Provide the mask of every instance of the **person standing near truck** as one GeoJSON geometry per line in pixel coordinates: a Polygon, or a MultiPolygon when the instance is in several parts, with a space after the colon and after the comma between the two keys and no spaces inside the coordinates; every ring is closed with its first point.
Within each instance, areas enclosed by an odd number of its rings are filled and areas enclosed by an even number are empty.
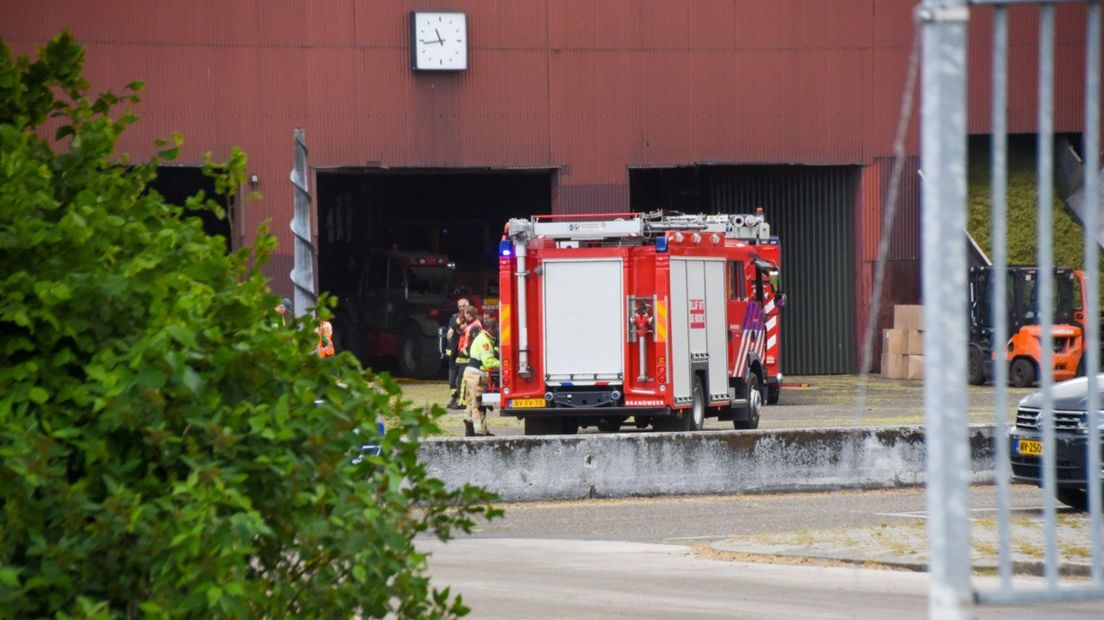
{"type": "Polygon", "coordinates": [[[463,365],[458,362],[459,350],[459,342],[467,322],[463,311],[471,304],[467,298],[459,298],[457,302],[457,312],[450,317],[446,337],[445,355],[448,361],[449,370],[448,374],[450,399],[447,409],[459,409],[463,408],[458,399],[460,390],[461,375],[463,371],[463,365]]]}
{"type": "Polygon", "coordinates": [[[498,331],[495,319],[485,319],[482,328],[473,339],[468,350],[469,361],[463,375],[463,379],[467,401],[467,415],[465,421],[465,436],[479,435],[484,436],[491,436],[486,421],[486,408],[482,406],[481,398],[488,385],[488,371],[500,367],[500,363],[495,354],[498,331]]]}
{"type": "Polygon", "coordinates": [[[467,403],[466,388],[462,376],[470,360],[468,353],[471,343],[482,329],[482,325],[479,319],[479,314],[474,306],[467,305],[462,312],[465,323],[457,344],[457,363],[459,375],[459,403],[467,403]]]}

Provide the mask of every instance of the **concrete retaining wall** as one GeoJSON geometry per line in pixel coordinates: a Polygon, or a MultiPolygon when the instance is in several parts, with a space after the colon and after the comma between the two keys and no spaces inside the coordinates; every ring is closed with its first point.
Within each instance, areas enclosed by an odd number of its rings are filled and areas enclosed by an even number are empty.
{"type": "MultiPolygon", "coordinates": [[[[503,501],[517,501],[692,494],[722,494],[825,490],[840,488],[884,488],[923,484],[925,477],[923,426],[896,427],[681,433],[642,433],[532,437],[448,438],[425,440],[418,454],[432,476],[442,479],[451,489],[469,482],[497,493],[503,501]]],[[[971,447],[971,482],[987,482],[993,479],[994,456],[991,426],[971,426],[969,432],[971,447]]]]}

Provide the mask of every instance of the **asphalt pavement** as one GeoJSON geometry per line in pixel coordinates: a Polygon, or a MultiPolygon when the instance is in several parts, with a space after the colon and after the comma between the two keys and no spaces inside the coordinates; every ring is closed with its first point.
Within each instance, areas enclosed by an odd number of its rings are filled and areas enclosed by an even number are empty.
{"type": "MultiPolygon", "coordinates": [[[[924,423],[923,384],[919,381],[885,379],[878,375],[870,375],[865,385],[866,396],[861,408],[859,396],[862,379],[856,375],[787,377],[779,403],[765,407],[759,428],[770,429],[913,425],[924,423]]],[[[402,380],[404,396],[416,406],[444,406],[448,399],[447,383],[440,381],[416,381],[402,380]]],[[[994,423],[992,385],[968,387],[968,414],[970,423],[994,423]]],[[[523,433],[522,422],[512,417],[502,417],[496,412],[489,417],[490,428],[496,435],[518,435],[523,433]]],[[[442,418],[441,424],[447,434],[463,435],[463,411],[451,410],[442,418]]],[[[1008,414],[1012,418],[1018,400],[1035,390],[1029,388],[1008,388],[1008,414]]],[[[705,431],[733,430],[731,422],[721,422],[713,418],[706,418],[705,431]]],[[[620,432],[645,432],[627,423],[620,432]]],[[[580,432],[599,433],[596,428],[591,427],[580,432]]]]}
{"type": "MultiPolygon", "coordinates": [[[[652,498],[508,504],[504,518],[480,526],[472,535],[444,544],[423,539],[418,546],[432,553],[431,572],[440,585],[453,584],[473,608],[475,618],[720,617],[849,618],[926,617],[928,583],[925,496],[922,487],[892,490],[715,497],[652,498]]],[[[1036,488],[1015,484],[1012,495],[1014,535],[1012,547],[1017,569],[1016,588],[1038,587],[1041,556],[1041,494],[1036,488]]],[[[974,587],[985,590],[998,587],[991,569],[995,560],[994,487],[980,485],[972,490],[972,541],[975,568],[974,587]]],[[[1059,546],[1066,582],[1086,586],[1089,561],[1087,517],[1062,508],[1059,512],[1059,546]]],[[[1104,600],[1061,605],[975,608],[975,617],[1104,617],[1104,600]]]]}

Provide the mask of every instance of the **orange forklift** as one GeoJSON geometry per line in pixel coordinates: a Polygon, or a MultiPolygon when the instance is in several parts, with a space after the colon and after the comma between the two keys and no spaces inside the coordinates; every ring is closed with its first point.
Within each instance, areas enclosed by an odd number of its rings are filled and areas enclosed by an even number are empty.
{"type": "MultiPolygon", "coordinates": [[[[1007,319],[1008,333],[1000,336],[1007,342],[1004,358],[1009,365],[1009,382],[1016,387],[1029,387],[1040,377],[1041,343],[1041,329],[1039,325],[1038,268],[1033,266],[1012,266],[1007,269],[1007,319]]],[[[1052,371],[1055,382],[1084,375],[1083,338],[1086,317],[1084,309],[1084,272],[1067,268],[1057,268],[1054,280],[1052,340],[1053,344],[1052,371]]],[[[969,333],[968,382],[978,386],[992,378],[993,364],[1000,354],[992,349],[994,338],[991,296],[993,272],[991,266],[971,267],[969,275],[969,333]]]]}

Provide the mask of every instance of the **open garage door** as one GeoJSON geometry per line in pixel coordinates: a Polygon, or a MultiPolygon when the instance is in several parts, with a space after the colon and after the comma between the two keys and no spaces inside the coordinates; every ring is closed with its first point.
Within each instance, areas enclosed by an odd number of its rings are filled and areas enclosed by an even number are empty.
{"type": "Polygon", "coordinates": [[[172,165],[174,166],[158,166],[156,178],[149,184],[150,188],[157,191],[170,203],[185,208],[188,216],[198,217],[201,221],[205,232],[212,236],[221,236],[226,240],[228,250],[233,248],[234,241],[232,234],[232,218],[235,211],[233,203],[227,204],[223,202],[223,198],[215,194],[215,180],[203,173],[202,167],[172,165]],[[213,198],[222,204],[227,217],[220,218],[213,212],[206,210],[186,210],[186,200],[202,191],[209,198],[213,198]]]}
{"type": "Polygon", "coordinates": [[[703,165],[686,167],[630,169],[630,198],[633,211],[671,209],[694,213],[750,213],[762,205],[773,233],[781,239],[784,288],[789,299],[782,315],[782,361],[784,374],[842,374],[857,371],[854,329],[855,306],[853,213],[861,170],[856,166],[749,165],[743,166],[703,165]]]}
{"type": "Polygon", "coordinates": [[[497,302],[498,288],[497,248],[507,219],[551,212],[553,170],[488,171],[343,169],[317,172],[318,228],[318,274],[320,289],[339,298],[334,324],[337,348],[354,352],[364,364],[410,376],[427,377],[439,374],[436,331],[455,310],[455,299],[462,295],[497,302]]]}

